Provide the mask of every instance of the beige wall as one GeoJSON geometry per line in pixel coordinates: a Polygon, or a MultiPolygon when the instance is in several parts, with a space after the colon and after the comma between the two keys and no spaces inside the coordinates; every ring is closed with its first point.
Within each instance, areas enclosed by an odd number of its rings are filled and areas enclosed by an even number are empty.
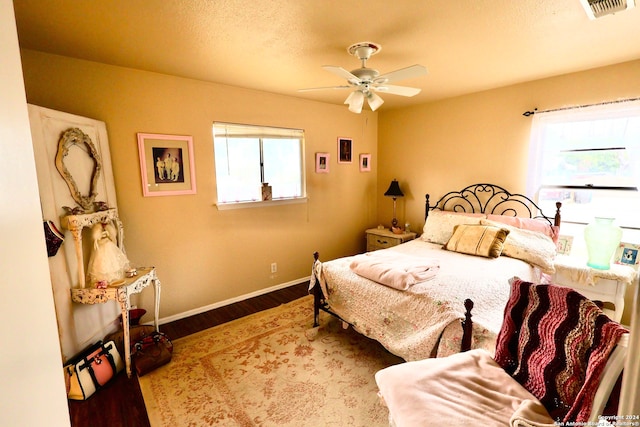
{"type": "MultiPolygon", "coordinates": [[[[622,99],[640,97],[640,60],[618,65],[506,87],[409,108],[379,113],[379,150],[378,187],[384,191],[391,179],[397,178],[408,197],[399,200],[399,221],[410,221],[414,229],[421,229],[424,223],[424,193],[430,193],[434,202],[448,191],[456,190],[478,182],[494,183],[516,192],[525,192],[531,118],[524,117],[521,113],[536,108],[542,110],[622,99]]],[[[380,218],[390,218],[392,214],[392,203],[379,193],[380,218]]],[[[633,293],[629,291],[623,321],[628,322],[633,293]]]]}
{"type": "MultiPolygon", "coordinates": [[[[104,121],[107,125],[119,209],[125,228],[125,244],[129,258],[139,266],[155,265],[162,284],[161,318],[166,318],[309,277],[313,251],[320,251],[322,258],[327,259],[364,250],[364,229],[376,224],[377,114],[369,111],[357,116],[340,106],[128,69],[24,50],[22,50],[27,102],[104,121]],[[215,186],[212,129],[214,120],[305,129],[308,203],[250,209],[218,211],[215,206],[215,186]],[[197,194],[167,197],[142,197],[136,132],[193,135],[194,143],[197,194]],[[373,153],[372,173],[359,173],[357,160],[348,165],[336,163],[337,136],[353,137],[355,158],[360,153],[373,153]],[[315,152],[330,152],[330,174],[315,174],[315,152]],[[274,276],[270,272],[271,262],[278,262],[278,271],[274,276]]],[[[142,293],[139,305],[152,312],[152,291],[142,293]]]]}

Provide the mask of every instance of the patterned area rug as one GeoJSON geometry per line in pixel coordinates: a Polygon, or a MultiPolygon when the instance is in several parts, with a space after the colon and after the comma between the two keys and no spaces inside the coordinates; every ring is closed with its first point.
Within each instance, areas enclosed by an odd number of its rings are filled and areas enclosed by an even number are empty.
{"type": "Polygon", "coordinates": [[[284,305],[233,321],[174,341],[174,352],[172,362],[140,378],[140,384],[152,427],[169,426],[309,426],[388,426],[388,412],[378,398],[374,375],[375,371],[403,361],[389,353],[379,344],[349,329],[342,329],[341,322],[321,312],[321,326],[313,329],[313,299],[309,296],[284,305]]]}

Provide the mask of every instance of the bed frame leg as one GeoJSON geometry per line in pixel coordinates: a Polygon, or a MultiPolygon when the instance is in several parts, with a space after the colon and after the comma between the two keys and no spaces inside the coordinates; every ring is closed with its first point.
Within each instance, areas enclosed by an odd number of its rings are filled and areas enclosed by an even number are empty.
{"type": "Polygon", "coordinates": [[[316,285],[314,288],[314,320],[313,327],[318,327],[319,325],[319,321],[320,303],[321,305],[319,291],[321,294],[321,289],[320,291],[318,290],[319,286],[320,285],[316,285]]]}
{"type": "Polygon", "coordinates": [[[319,327],[319,315],[321,303],[322,294],[322,290],[318,279],[320,278],[316,277],[315,267],[315,263],[319,258],[319,253],[315,252],[313,255],[314,259],[314,262],[312,270],[312,274],[316,284],[313,289],[314,301],[314,320],[313,327],[319,327]]]}
{"type": "Polygon", "coordinates": [[[466,299],[464,303],[466,311],[465,314],[465,318],[462,322],[463,331],[463,335],[461,345],[461,352],[467,351],[471,349],[473,323],[471,319],[472,316],[471,311],[473,308],[474,304],[472,300],[466,299]]]}

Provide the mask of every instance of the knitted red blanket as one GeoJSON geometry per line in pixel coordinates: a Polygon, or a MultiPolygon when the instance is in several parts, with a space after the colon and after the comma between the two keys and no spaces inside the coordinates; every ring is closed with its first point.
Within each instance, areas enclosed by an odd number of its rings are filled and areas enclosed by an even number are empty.
{"type": "Polygon", "coordinates": [[[516,279],[512,283],[510,297],[505,308],[504,322],[497,339],[495,360],[524,387],[540,400],[554,420],[565,422],[584,422],[588,421],[595,393],[608,358],[621,336],[628,331],[616,322],[609,319],[593,302],[572,289],[551,285],[537,285],[516,279]]]}

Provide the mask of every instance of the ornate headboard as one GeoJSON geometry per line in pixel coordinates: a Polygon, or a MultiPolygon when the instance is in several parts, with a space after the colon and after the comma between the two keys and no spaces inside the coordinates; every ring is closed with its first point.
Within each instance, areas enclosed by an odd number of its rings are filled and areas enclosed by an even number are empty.
{"type": "Polygon", "coordinates": [[[462,190],[449,192],[439,199],[434,205],[430,206],[429,194],[425,194],[425,221],[430,211],[436,209],[456,212],[473,213],[479,213],[545,219],[552,225],[559,226],[561,219],[560,213],[561,203],[557,201],[555,215],[552,222],[549,216],[544,215],[539,207],[530,199],[526,196],[521,194],[514,194],[497,185],[482,183],[468,186],[462,190]]]}

